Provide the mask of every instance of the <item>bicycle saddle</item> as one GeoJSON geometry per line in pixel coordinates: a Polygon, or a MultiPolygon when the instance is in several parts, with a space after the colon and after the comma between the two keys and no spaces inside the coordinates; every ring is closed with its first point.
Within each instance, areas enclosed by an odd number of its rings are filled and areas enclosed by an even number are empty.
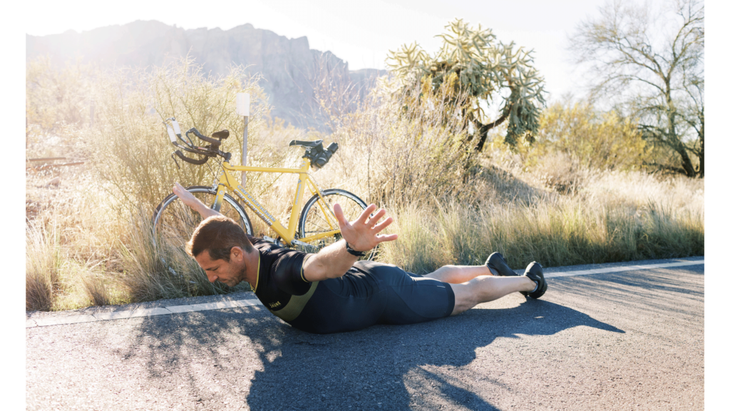
{"type": "Polygon", "coordinates": [[[226,128],[226,130],[223,130],[215,132],[211,135],[214,138],[225,139],[229,136],[229,132],[226,128]]]}
{"type": "Polygon", "coordinates": [[[299,146],[308,147],[308,148],[317,146],[322,144],[323,140],[310,141],[292,140],[291,140],[289,144],[291,146],[299,146]]]}

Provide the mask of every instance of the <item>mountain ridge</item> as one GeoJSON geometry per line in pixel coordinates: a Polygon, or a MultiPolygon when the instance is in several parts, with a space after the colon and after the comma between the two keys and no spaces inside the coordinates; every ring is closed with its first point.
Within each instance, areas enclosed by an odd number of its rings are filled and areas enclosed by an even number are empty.
{"type": "Polygon", "coordinates": [[[272,115],[300,127],[322,128],[321,114],[317,108],[314,86],[325,72],[328,77],[328,81],[338,83],[330,85],[340,90],[350,89],[360,97],[373,86],[377,77],[386,74],[385,70],[365,69],[350,71],[347,63],[329,51],[311,49],[306,36],[291,39],[266,29],[257,29],[250,22],[227,30],[205,27],[190,29],[167,25],[156,20],[138,20],[127,24],[101,27],[79,33],[73,30],[68,30],[62,33],[43,36],[26,35],[26,62],[41,55],[48,55],[52,61],[61,62],[77,59],[98,65],[103,68],[161,66],[187,56],[191,57],[202,66],[203,72],[215,75],[225,75],[232,65],[244,65],[250,74],[261,74],[263,78],[261,85],[268,96],[272,107],[272,115]]]}

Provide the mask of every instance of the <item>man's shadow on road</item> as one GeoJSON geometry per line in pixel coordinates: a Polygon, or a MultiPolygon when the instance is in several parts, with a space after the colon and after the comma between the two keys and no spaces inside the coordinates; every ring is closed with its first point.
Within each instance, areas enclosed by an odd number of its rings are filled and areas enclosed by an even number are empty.
{"type": "Polygon", "coordinates": [[[495,408],[457,382],[428,370],[436,366],[462,367],[476,360],[476,349],[487,347],[498,337],[522,338],[518,335],[551,335],[573,327],[585,326],[620,334],[624,331],[572,309],[545,301],[528,300],[514,308],[470,310],[457,316],[431,322],[406,326],[377,326],[355,332],[327,335],[315,335],[302,332],[282,324],[285,328],[282,340],[270,341],[262,331],[250,328],[245,333],[264,348],[263,355],[267,352],[276,352],[276,358],[270,362],[262,358],[265,369],[255,373],[247,400],[250,409],[346,409],[349,405],[354,409],[376,409],[439,408],[457,404],[470,409],[493,409],[495,408]],[[424,389],[438,392],[439,404],[433,404],[421,395],[424,389]]]}
{"type": "Polygon", "coordinates": [[[497,309],[473,309],[457,316],[420,324],[400,326],[380,325],[354,332],[323,335],[310,334],[292,328],[258,306],[166,316],[150,317],[142,324],[128,349],[116,350],[123,359],[142,358],[146,363],[148,383],[166,391],[170,375],[181,377],[188,385],[174,387],[180,398],[194,398],[203,408],[220,400],[220,393],[210,385],[225,385],[229,396],[255,410],[304,409],[361,409],[450,408],[456,404],[469,409],[495,409],[492,405],[470,390],[463,380],[469,377],[454,377],[432,371],[437,367],[456,368],[466,366],[476,359],[478,349],[486,348],[499,337],[516,339],[532,335],[550,335],[581,325],[620,334],[624,331],[570,308],[546,301],[528,300],[513,308],[497,309]]]}

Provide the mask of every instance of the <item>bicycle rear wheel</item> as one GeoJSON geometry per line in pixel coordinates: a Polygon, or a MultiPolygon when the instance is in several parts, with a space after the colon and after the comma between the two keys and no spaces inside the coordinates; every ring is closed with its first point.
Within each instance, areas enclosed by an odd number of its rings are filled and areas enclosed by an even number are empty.
{"type": "MultiPolygon", "coordinates": [[[[176,274],[201,270],[193,258],[187,255],[185,251],[185,244],[190,239],[193,232],[197,226],[202,220],[199,214],[188,207],[174,194],[170,194],[157,206],[153,218],[153,243],[162,262],[169,271],[176,274]]],[[[240,224],[248,235],[252,235],[252,228],[250,220],[241,205],[233,198],[225,193],[222,203],[217,211],[240,224]]],[[[216,190],[210,187],[200,186],[193,186],[186,189],[202,202],[212,208],[215,198],[216,190]]]]}
{"type": "MultiPolygon", "coordinates": [[[[322,198],[316,194],[310,198],[303,208],[299,223],[299,234],[301,238],[339,229],[339,227],[333,211],[333,205],[337,203],[342,207],[345,217],[349,221],[356,219],[366,207],[366,203],[354,194],[345,190],[337,189],[322,190],[322,198]]],[[[314,252],[341,239],[340,233],[310,243],[314,252]]],[[[376,253],[377,247],[361,258],[370,260],[374,258],[376,253]]]]}

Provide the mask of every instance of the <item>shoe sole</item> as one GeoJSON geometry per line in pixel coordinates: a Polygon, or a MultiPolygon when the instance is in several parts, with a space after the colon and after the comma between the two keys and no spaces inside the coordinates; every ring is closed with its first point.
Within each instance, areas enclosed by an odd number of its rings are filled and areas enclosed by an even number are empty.
{"type": "Polygon", "coordinates": [[[485,263],[487,267],[496,271],[499,276],[518,276],[518,274],[516,273],[509,267],[501,254],[497,252],[493,252],[488,258],[485,263]]]}
{"type": "Polygon", "coordinates": [[[529,278],[534,281],[538,282],[537,290],[533,292],[521,292],[523,295],[528,296],[534,299],[538,299],[546,292],[547,288],[547,283],[544,277],[543,271],[541,266],[539,263],[532,261],[528,266],[525,271],[523,275],[529,278]]]}

